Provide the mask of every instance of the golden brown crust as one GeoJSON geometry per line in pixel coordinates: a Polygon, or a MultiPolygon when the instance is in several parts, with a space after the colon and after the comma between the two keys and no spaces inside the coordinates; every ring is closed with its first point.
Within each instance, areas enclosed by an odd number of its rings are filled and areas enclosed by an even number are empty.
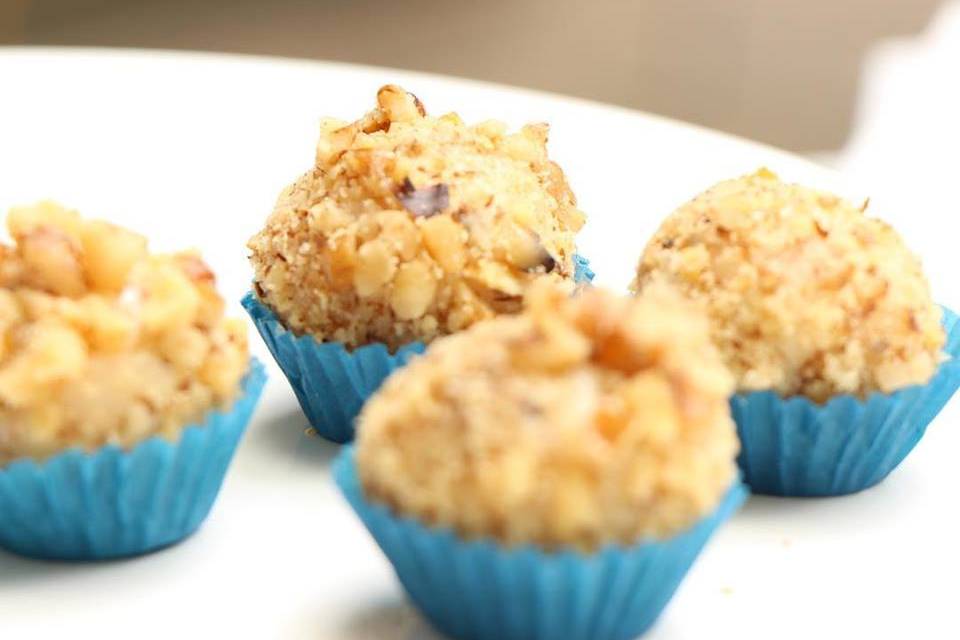
{"type": "Polygon", "coordinates": [[[713,509],[734,478],[737,441],[726,400],[733,384],[710,343],[705,320],[674,292],[655,288],[636,301],[591,289],[574,298],[547,285],[533,289],[526,312],[481,323],[462,333],[436,341],[424,356],[393,375],[369,402],[358,421],[357,461],[359,474],[367,496],[432,525],[451,526],[465,537],[492,536],[507,544],[530,542],[549,548],[569,545],[589,550],[606,543],[631,544],[641,537],[674,535],[713,509]]]}
{"type": "Polygon", "coordinates": [[[863,209],[830,194],[782,182],[773,174],[763,169],[752,175],[718,184],[669,216],[644,250],[633,287],[637,291],[658,280],[668,280],[705,307],[712,320],[713,337],[742,390],[772,389],[784,395],[801,394],[822,402],[837,394],[865,395],[875,391],[887,393],[904,386],[926,383],[938,367],[944,340],[939,307],[934,304],[918,259],[907,250],[898,234],[886,223],[866,215],[863,209]]]}
{"type": "Polygon", "coordinates": [[[235,398],[248,361],[245,323],[223,318],[223,301],[215,290],[213,274],[195,252],[149,256],[144,237],[105,222],[82,219],[77,213],[49,202],[12,210],[6,221],[14,245],[0,244],[0,463],[21,457],[42,459],[73,446],[91,450],[110,443],[128,447],[153,434],[175,439],[185,424],[200,420],[209,409],[226,405],[235,398]]]}
{"type": "Polygon", "coordinates": [[[429,118],[416,97],[395,86],[384,86],[377,95],[377,108],[352,124],[329,120],[322,122],[315,167],[282,193],[264,229],[249,241],[257,294],[290,329],[326,341],[341,341],[351,348],[382,341],[392,348],[413,340],[430,340],[499,314],[515,312],[528,285],[539,278],[572,279],[574,235],[584,221],[561,169],[546,156],[547,125],[529,125],[516,134],[507,134],[503,124],[491,121],[468,127],[454,114],[429,118]]]}

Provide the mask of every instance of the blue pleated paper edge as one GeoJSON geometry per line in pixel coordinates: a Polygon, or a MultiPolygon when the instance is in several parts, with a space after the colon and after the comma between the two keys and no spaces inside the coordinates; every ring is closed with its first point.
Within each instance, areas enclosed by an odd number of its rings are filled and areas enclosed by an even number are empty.
{"type": "MultiPolygon", "coordinates": [[[[350,351],[340,342],[319,342],[307,334],[298,336],[287,330],[270,309],[259,301],[253,292],[247,292],[241,303],[252,319],[257,330],[288,380],[310,424],[319,435],[335,443],[352,442],[355,433],[354,422],[364,403],[393,371],[407,364],[411,358],[425,351],[426,346],[420,341],[405,344],[392,354],[383,343],[373,343],[350,351]]],[[[594,276],[587,259],[575,254],[575,280],[579,283],[588,283],[594,276]]]]}
{"type": "Polygon", "coordinates": [[[374,343],[349,351],[339,342],[319,342],[308,334],[298,336],[286,329],[269,308],[259,302],[251,291],[241,301],[271,353],[288,380],[310,424],[319,435],[336,443],[350,442],[354,436],[354,421],[367,398],[374,393],[391,373],[425,350],[424,342],[415,342],[404,345],[391,354],[384,343],[374,343]]]}
{"type": "Polygon", "coordinates": [[[608,545],[590,555],[573,550],[547,552],[530,545],[506,548],[489,539],[463,541],[450,529],[425,526],[415,519],[394,516],[385,506],[366,501],[356,473],[353,446],[345,448],[334,463],[333,472],[338,486],[391,563],[412,602],[438,630],[455,638],[483,640],[627,640],[641,634],[655,622],[715,529],[737,511],[748,495],[740,481],[733,485],[713,513],[683,533],[665,541],[647,541],[631,547],[608,545]]]}
{"type": "Polygon", "coordinates": [[[741,442],[741,451],[738,461],[745,480],[754,493],[787,496],[833,496],[854,493],[878,484],[896,468],[922,438],[928,426],[960,386],[960,323],[956,314],[944,306],[942,322],[947,336],[944,351],[949,357],[927,384],[908,387],[889,394],[875,393],[864,399],[848,395],[838,396],[821,405],[800,396],[783,398],[771,391],[736,394],[731,400],[731,409],[741,442]]]}
{"type": "Polygon", "coordinates": [[[575,268],[574,277],[574,281],[578,284],[589,284],[595,278],[595,273],[590,266],[589,260],[586,258],[578,254],[574,254],[573,259],[575,268]]]}
{"type": "Polygon", "coordinates": [[[210,511],[236,449],[264,387],[267,375],[262,364],[251,358],[249,371],[242,382],[242,394],[228,411],[211,411],[203,423],[185,427],[177,443],[153,436],[127,451],[111,444],[91,453],[72,448],[41,463],[22,458],[0,469],[0,548],[31,557],[67,560],[96,560],[137,555],[176,543],[196,531],[210,511]]]}

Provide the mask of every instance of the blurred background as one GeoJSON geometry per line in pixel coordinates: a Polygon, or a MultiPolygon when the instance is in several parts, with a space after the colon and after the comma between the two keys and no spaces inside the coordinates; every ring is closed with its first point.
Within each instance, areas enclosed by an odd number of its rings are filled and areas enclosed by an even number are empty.
{"type": "Polygon", "coordinates": [[[487,0],[483,2],[407,0],[0,0],[0,43],[140,47],[209,50],[348,61],[444,73],[565,93],[660,113],[828,159],[849,142],[861,112],[866,62],[874,49],[891,40],[920,37],[934,17],[942,0],[592,0],[487,0]]]}

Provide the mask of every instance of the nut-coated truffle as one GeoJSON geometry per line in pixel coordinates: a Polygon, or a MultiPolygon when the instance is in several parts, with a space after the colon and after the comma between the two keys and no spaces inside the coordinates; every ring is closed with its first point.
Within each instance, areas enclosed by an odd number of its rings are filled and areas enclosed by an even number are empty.
{"type": "Polygon", "coordinates": [[[524,313],[495,319],[435,342],[424,356],[393,375],[367,405],[358,421],[357,466],[366,496],[431,525],[453,527],[462,537],[492,537],[506,544],[532,543],[545,548],[570,547],[591,550],[608,543],[631,544],[643,538],[671,537],[711,511],[734,480],[738,444],[727,401],[733,383],[709,339],[706,322],[682,297],[665,287],[654,287],[637,299],[624,298],[594,288],[572,298],[564,291],[546,283],[532,287],[524,313]]]}
{"type": "Polygon", "coordinates": [[[392,349],[406,343],[452,333],[495,315],[517,312],[528,285],[538,279],[572,279],[575,234],[585,221],[561,169],[546,156],[548,126],[537,123],[510,134],[502,123],[490,121],[468,126],[455,114],[429,117],[417,97],[396,86],[380,88],[375,109],[354,123],[323,120],[314,167],[282,193],[264,228],[249,241],[257,295],[291,331],[325,341],[343,342],[349,349],[380,341],[392,349]]]}
{"type": "Polygon", "coordinates": [[[831,194],[784,182],[763,169],[754,174],[718,184],[670,214],[648,244],[639,263],[634,290],[643,290],[652,281],[667,280],[703,306],[711,319],[713,338],[742,391],[771,389],[785,396],[803,395],[821,403],[838,394],[867,395],[872,392],[888,393],[902,387],[927,382],[939,366],[944,338],[940,308],[932,302],[929,286],[918,261],[891,226],[865,212],[866,204],[859,207],[831,194]]]}

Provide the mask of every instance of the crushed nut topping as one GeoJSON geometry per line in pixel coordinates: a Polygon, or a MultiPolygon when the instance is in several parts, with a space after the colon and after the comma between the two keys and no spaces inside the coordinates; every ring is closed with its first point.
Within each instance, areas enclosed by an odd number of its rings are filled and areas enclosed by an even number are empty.
{"type": "Polygon", "coordinates": [[[465,537],[492,536],[507,544],[532,543],[549,548],[569,546],[590,550],[607,543],[633,544],[639,538],[673,535],[712,510],[734,480],[738,443],[727,401],[734,384],[710,341],[706,319],[667,287],[652,287],[636,300],[593,289],[572,298],[544,281],[531,288],[526,309],[519,315],[503,316],[435,342],[425,355],[395,374],[367,404],[358,421],[357,464],[364,491],[372,499],[432,525],[452,527],[465,537]]]}
{"type": "Polygon", "coordinates": [[[704,307],[712,319],[713,337],[742,390],[772,389],[784,395],[801,394],[822,402],[837,394],[865,395],[876,391],[887,393],[905,386],[927,383],[938,367],[945,338],[939,307],[933,303],[928,283],[919,263],[890,225],[864,214],[867,202],[858,207],[831,194],[783,182],[767,170],[716,185],[670,215],[643,252],[633,289],[642,290],[657,279],[672,282],[704,307]],[[708,228],[696,222],[709,212],[719,225],[708,228]]]}
{"type": "Polygon", "coordinates": [[[376,108],[353,123],[323,120],[314,167],[282,193],[264,229],[249,241],[257,294],[293,332],[310,334],[319,340],[343,342],[349,349],[380,341],[392,349],[415,340],[428,341],[498,315],[516,312],[523,294],[538,279],[573,281],[575,235],[585,221],[561,169],[547,156],[547,125],[533,124],[511,134],[504,124],[492,120],[469,126],[453,113],[431,118],[412,94],[390,84],[378,90],[376,108]]]}

